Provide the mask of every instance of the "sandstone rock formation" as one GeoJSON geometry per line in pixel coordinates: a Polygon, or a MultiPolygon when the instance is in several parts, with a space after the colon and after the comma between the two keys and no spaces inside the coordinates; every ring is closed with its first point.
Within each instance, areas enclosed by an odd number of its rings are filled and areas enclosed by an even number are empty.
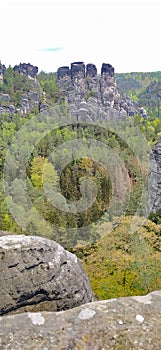
{"type": "Polygon", "coordinates": [[[35,106],[38,112],[40,108],[40,90],[39,85],[37,81],[36,81],[32,83],[32,90],[31,90],[28,92],[23,94],[22,99],[21,105],[19,109],[17,110],[23,115],[29,113],[35,106]]]}
{"type": "Polygon", "coordinates": [[[161,140],[155,144],[152,149],[150,155],[150,173],[149,177],[148,196],[148,203],[147,214],[151,213],[149,212],[153,212],[155,213],[159,211],[161,212],[161,140]]]}
{"type": "MultiPolygon", "coordinates": [[[[17,113],[17,112],[21,114],[22,116],[31,112],[37,112],[46,113],[48,110],[49,106],[46,102],[44,95],[36,78],[38,71],[38,67],[34,66],[29,63],[28,64],[24,63],[20,63],[19,65],[14,66],[13,70],[20,74],[25,75],[29,80],[30,78],[30,90],[23,93],[21,103],[19,107],[11,103],[11,99],[9,95],[7,94],[1,93],[0,96],[0,114],[5,113],[12,115],[13,114],[17,113]]],[[[0,83],[4,82],[3,81],[3,77],[6,69],[6,67],[0,63],[0,83]]]]}
{"type": "Polygon", "coordinates": [[[5,72],[6,68],[5,65],[2,64],[0,60],[0,83],[4,82],[3,81],[3,76],[5,72]]]}
{"type": "MultiPolygon", "coordinates": [[[[71,69],[67,66],[59,67],[57,73],[57,81],[62,93],[59,102],[62,102],[62,97],[70,106],[71,113],[79,118],[79,116],[85,120],[89,117],[92,112],[97,118],[97,111],[100,115],[100,112],[110,113],[111,110],[120,115],[126,115],[133,116],[137,113],[140,113],[143,117],[147,117],[145,109],[139,107],[137,103],[133,101],[128,97],[123,97],[118,88],[114,76],[114,68],[109,64],[103,62],[100,75],[97,74],[97,69],[95,65],[91,63],[85,65],[83,61],[71,63],[71,69]]],[[[13,69],[17,72],[28,77],[33,84],[30,94],[26,92],[22,98],[22,102],[20,108],[18,108],[14,105],[7,103],[5,103],[1,97],[0,115],[5,112],[11,114],[18,112],[23,115],[31,112],[33,108],[37,108],[37,112],[45,114],[49,113],[49,106],[40,93],[40,87],[36,78],[38,71],[38,67],[28,63],[20,63],[19,65],[15,65],[13,69]]],[[[0,64],[0,79],[3,80],[3,76],[6,68],[4,65],[0,64]]]]}
{"type": "Polygon", "coordinates": [[[121,96],[114,77],[114,68],[109,64],[103,63],[101,70],[101,76],[98,76],[97,69],[95,65],[90,63],[85,66],[84,62],[73,62],[70,69],[68,66],[60,67],[57,72],[57,81],[60,88],[65,98],[65,101],[70,105],[75,105],[71,109],[71,113],[82,117],[82,115],[87,118],[93,110],[102,110],[107,112],[112,109],[118,112],[126,115],[133,116],[137,113],[143,114],[144,111],[137,105],[137,103],[128,98],[121,96]],[[92,100],[90,99],[92,96],[92,100]]]}
{"type": "Polygon", "coordinates": [[[24,63],[20,63],[19,65],[15,65],[13,69],[17,72],[27,76],[29,78],[35,79],[36,76],[38,72],[38,67],[36,66],[34,66],[29,63],[28,64],[24,63]]]}
{"type": "Polygon", "coordinates": [[[32,111],[35,107],[38,114],[38,112],[43,112],[44,108],[42,103],[40,103],[41,98],[40,89],[36,80],[31,83],[33,84],[32,89],[28,92],[27,92],[22,95],[22,99],[20,107],[15,107],[15,105],[11,104],[10,100],[10,96],[6,94],[1,94],[0,97],[0,114],[4,113],[5,112],[9,114],[20,113],[22,116],[28,113],[32,112],[32,111]]]}
{"type": "Polygon", "coordinates": [[[65,310],[82,304],[92,300],[92,293],[90,287],[88,278],[76,256],[70,253],[58,244],[45,238],[20,235],[4,236],[0,237],[1,281],[0,286],[0,315],[7,313],[25,310],[65,310]]]}
{"type": "Polygon", "coordinates": [[[56,350],[145,350],[157,350],[161,349],[161,291],[156,291],[145,296],[129,297],[89,303],[73,309],[56,313],[52,312],[27,313],[5,316],[0,318],[1,349],[5,350],[9,349],[20,350],[20,349],[27,350],[31,349],[38,350],[45,350],[49,349],[56,350]]]}

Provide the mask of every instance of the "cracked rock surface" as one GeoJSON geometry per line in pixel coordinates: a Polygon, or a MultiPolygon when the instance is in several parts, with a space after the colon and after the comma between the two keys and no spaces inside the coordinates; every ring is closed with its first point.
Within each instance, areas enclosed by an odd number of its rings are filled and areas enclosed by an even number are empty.
{"type": "Polygon", "coordinates": [[[60,245],[53,241],[36,236],[14,235],[6,236],[0,236],[0,262],[1,266],[0,285],[0,315],[17,312],[46,310],[54,311],[65,310],[92,301],[92,293],[88,278],[76,256],[67,251],[60,245]]]}
{"type": "Polygon", "coordinates": [[[161,291],[155,291],[145,296],[129,297],[93,302],[69,310],[58,312],[41,312],[33,313],[29,312],[21,314],[0,317],[0,348],[4,350],[21,350],[19,349],[28,350],[88,350],[161,350],[161,291]]]}

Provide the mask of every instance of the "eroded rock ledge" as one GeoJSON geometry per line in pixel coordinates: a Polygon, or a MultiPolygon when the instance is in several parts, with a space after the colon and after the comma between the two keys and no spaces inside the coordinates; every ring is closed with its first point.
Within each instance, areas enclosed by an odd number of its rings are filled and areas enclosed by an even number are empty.
{"type": "Polygon", "coordinates": [[[12,312],[13,313],[27,311],[47,310],[54,311],[64,310],[81,305],[92,300],[92,293],[87,275],[84,271],[81,264],[75,255],[67,251],[60,245],[53,241],[40,237],[34,236],[16,235],[6,236],[0,237],[0,263],[1,267],[0,284],[0,315],[12,312]]]}
{"type": "Polygon", "coordinates": [[[22,349],[27,350],[31,349],[38,350],[46,349],[59,350],[144,350],[161,350],[161,291],[156,291],[145,296],[121,298],[104,301],[93,302],[70,310],[58,312],[51,312],[29,313],[5,316],[0,319],[0,333],[3,334],[0,345],[3,350],[11,349],[18,350],[22,349]]]}

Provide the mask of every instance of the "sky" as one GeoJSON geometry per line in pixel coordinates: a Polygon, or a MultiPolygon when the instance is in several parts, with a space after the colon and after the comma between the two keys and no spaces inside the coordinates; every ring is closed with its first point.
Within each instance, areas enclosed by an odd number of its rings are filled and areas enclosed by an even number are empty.
{"type": "Polygon", "coordinates": [[[61,66],[70,66],[71,62],[82,61],[86,64],[89,63],[95,63],[99,74],[103,62],[112,64],[118,73],[125,72],[137,72],[157,71],[161,70],[161,1],[157,0],[73,0],[0,0],[0,25],[1,29],[0,42],[0,59],[2,64],[13,66],[20,63],[30,63],[39,67],[39,71],[54,72],[61,66]]]}

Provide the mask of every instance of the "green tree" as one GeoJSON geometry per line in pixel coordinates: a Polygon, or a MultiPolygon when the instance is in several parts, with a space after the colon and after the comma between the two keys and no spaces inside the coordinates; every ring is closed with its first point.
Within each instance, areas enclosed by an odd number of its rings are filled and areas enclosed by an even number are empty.
{"type": "Polygon", "coordinates": [[[14,71],[12,67],[10,65],[5,71],[3,79],[3,83],[2,88],[4,92],[9,94],[13,94],[14,90],[14,71]]]}
{"type": "Polygon", "coordinates": [[[58,176],[56,171],[52,164],[48,162],[48,160],[40,156],[36,157],[34,157],[31,163],[31,172],[30,170],[31,175],[31,179],[34,186],[38,189],[42,189],[44,183],[47,183],[53,186],[56,186],[58,181],[58,176]]]}

